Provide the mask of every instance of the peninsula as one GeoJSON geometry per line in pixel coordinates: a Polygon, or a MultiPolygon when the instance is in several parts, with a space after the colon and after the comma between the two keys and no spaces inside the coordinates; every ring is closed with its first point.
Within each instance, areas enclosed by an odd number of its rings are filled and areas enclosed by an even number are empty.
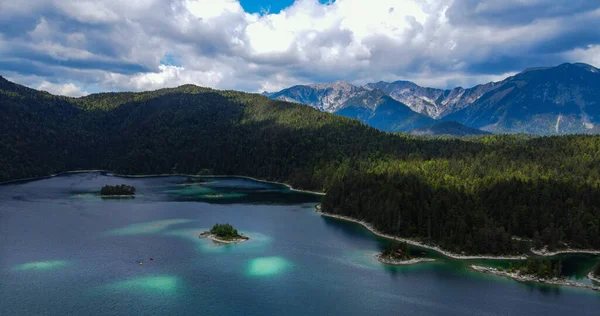
{"type": "MultiPolygon", "coordinates": [[[[536,273],[532,273],[525,270],[524,271],[507,269],[487,267],[475,265],[469,265],[473,270],[484,273],[499,276],[507,277],[520,282],[531,282],[552,285],[567,286],[591,289],[591,290],[600,291],[600,286],[573,281],[561,276],[557,276],[545,278],[536,273]]],[[[589,277],[593,273],[590,273],[589,277]]]]}
{"type": "Polygon", "coordinates": [[[234,229],[232,225],[227,223],[223,224],[216,223],[209,231],[202,232],[199,236],[201,238],[207,238],[219,243],[223,243],[227,244],[243,242],[249,240],[249,237],[238,233],[237,229],[234,229]]]}
{"type": "Polygon", "coordinates": [[[110,186],[112,185],[106,185],[102,187],[99,196],[102,197],[134,197],[136,192],[136,190],[134,186],[124,185],[126,184],[123,184],[119,185],[110,186]]]}
{"type": "Polygon", "coordinates": [[[598,264],[597,264],[593,271],[589,272],[589,273],[587,276],[589,279],[595,282],[600,283],[600,263],[598,264]]]}
{"type": "Polygon", "coordinates": [[[430,262],[435,261],[435,259],[427,258],[415,258],[410,255],[410,247],[408,243],[404,242],[391,241],[386,249],[379,254],[375,256],[379,261],[385,264],[398,265],[407,265],[419,263],[424,262],[430,262]]]}

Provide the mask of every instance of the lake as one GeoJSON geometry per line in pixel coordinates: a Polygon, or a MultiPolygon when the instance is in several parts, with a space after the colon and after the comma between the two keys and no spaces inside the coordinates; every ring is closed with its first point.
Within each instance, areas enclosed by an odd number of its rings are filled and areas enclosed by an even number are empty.
{"type": "MultiPolygon", "coordinates": [[[[176,176],[139,178],[117,177],[102,173],[78,173],[0,186],[0,315],[151,315],[321,315],[325,314],[374,315],[600,315],[600,293],[584,289],[526,284],[469,270],[467,262],[448,259],[428,250],[426,255],[437,258],[437,262],[399,267],[383,265],[372,257],[388,244],[359,225],[320,216],[313,211],[321,196],[291,191],[286,186],[236,178],[206,178],[210,182],[199,185],[180,185],[185,178],[176,176]],[[218,223],[228,222],[252,240],[232,245],[216,245],[212,241],[198,238],[198,234],[218,223]],[[104,184],[123,184],[136,186],[136,198],[104,199],[95,196],[104,184]]],[[[586,283],[585,273],[592,268],[598,257],[586,255],[562,256],[570,277],[586,283]]],[[[486,262],[501,265],[507,262],[486,262]]]]}

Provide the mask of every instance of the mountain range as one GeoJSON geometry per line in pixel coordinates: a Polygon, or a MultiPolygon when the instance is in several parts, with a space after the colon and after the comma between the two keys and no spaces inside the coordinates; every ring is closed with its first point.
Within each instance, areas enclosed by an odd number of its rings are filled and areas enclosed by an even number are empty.
{"type": "MultiPolygon", "coordinates": [[[[532,68],[498,82],[492,82],[465,89],[461,87],[447,90],[423,87],[409,81],[384,82],[370,83],[363,86],[356,86],[342,80],[327,84],[298,85],[273,93],[262,93],[270,98],[309,105],[323,111],[358,119],[369,125],[383,130],[397,132],[409,132],[415,129],[450,121],[462,124],[476,133],[478,129],[493,133],[530,133],[543,135],[581,133],[597,133],[600,120],[600,70],[590,65],[581,63],[567,63],[554,67],[532,68]]],[[[462,132],[469,130],[461,127],[462,132]]]]}

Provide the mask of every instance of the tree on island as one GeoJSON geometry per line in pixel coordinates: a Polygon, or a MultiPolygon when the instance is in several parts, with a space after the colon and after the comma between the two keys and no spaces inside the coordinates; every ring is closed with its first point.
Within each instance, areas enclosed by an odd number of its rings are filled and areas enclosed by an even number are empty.
{"type": "Polygon", "coordinates": [[[399,242],[394,240],[389,243],[386,249],[383,249],[382,256],[402,260],[407,260],[411,259],[410,253],[410,246],[405,242],[399,242]]]}
{"type": "Polygon", "coordinates": [[[517,272],[523,275],[533,275],[539,278],[544,278],[548,279],[550,278],[557,277],[557,278],[562,276],[562,264],[561,260],[554,262],[548,259],[540,260],[536,260],[532,258],[528,258],[525,262],[511,262],[507,271],[509,273],[513,272],[517,272]]]}
{"type": "Polygon", "coordinates": [[[238,233],[237,229],[234,229],[232,225],[227,223],[223,224],[216,223],[212,228],[211,227],[210,233],[220,238],[230,239],[239,238],[248,238],[244,236],[243,236],[238,233]]]}
{"type": "Polygon", "coordinates": [[[126,184],[123,184],[119,185],[110,186],[112,185],[106,185],[101,188],[100,195],[105,196],[109,196],[128,195],[130,196],[135,195],[136,190],[134,186],[124,185],[126,184]]]}

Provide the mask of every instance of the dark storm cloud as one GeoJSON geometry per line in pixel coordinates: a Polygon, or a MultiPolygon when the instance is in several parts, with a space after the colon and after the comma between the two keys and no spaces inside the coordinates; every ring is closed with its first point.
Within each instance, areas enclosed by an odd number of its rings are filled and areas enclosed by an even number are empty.
{"type": "Polygon", "coordinates": [[[520,25],[530,24],[537,20],[547,18],[566,18],[578,14],[595,10],[600,8],[600,1],[596,0],[531,0],[527,1],[513,0],[455,0],[446,12],[446,15],[452,24],[459,25],[484,25],[505,26],[510,27],[520,25]]]}
{"type": "Polygon", "coordinates": [[[457,38],[457,44],[468,48],[461,60],[461,70],[470,75],[485,74],[490,75],[521,71],[526,68],[537,66],[551,66],[570,61],[563,55],[577,48],[584,48],[600,43],[600,1],[590,0],[531,0],[527,1],[515,0],[500,1],[492,0],[455,0],[445,13],[451,25],[462,30],[463,35],[457,38]],[[470,34],[475,34],[484,29],[488,31],[490,39],[483,39],[475,36],[469,40],[470,34]],[[494,37],[503,38],[512,33],[509,40],[499,41],[494,37]],[[471,51],[473,56],[468,56],[471,51]]]}
{"type": "Polygon", "coordinates": [[[58,58],[50,52],[46,50],[41,50],[31,46],[26,45],[22,43],[12,43],[13,45],[5,51],[0,53],[0,58],[16,58],[19,62],[9,70],[18,71],[17,67],[24,67],[28,69],[27,71],[30,75],[36,69],[40,71],[39,76],[44,72],[44,67],[40,66],[30,67],[26,64],[46,65],[48,67],[57,66],[76,69],[93,69],[109,71],[126,74],[130,74],[150,71],[150,69],[139,64],[122,61],[118,59],[102,59],[96,56],[77,58],[58,58]]]}
{"type": "Polygon", "coordinates": [[[36,16],[21,15],[3,16],[0,20],[0,33],[6,42],[0,53],[0,58],[4,58],[0,70],[12,71],[24,74],[47,76],[53,72],[46,70],[56,66],[77,69],[93,69],[128,74],[151,71],[148,67],[137,63],[133,63],[120,60],[127,48],[118,44],[113,37],[105,35],[111,34],[111,28],[105,25],[82,23],[65,15],[58,11],[51,8],[45,8],[36,16]],[[67,56],[62,57],[51,49],[39,48],[48,41],[67,52],[76,49],[87,51],[90,55],[76,58],[67,56]],[[44,23],[48,28],[40,39],[31,34],[39,25],[44,23]],[[77,34],[84,38],[79,46],[69,42],[69,34],[77,34]],[[7,58],[12,58],[13,62],[6,62],[7,58]]]}
{"type": "Polygon", "coordinates": [[[590,45],[600,44],[600,15],[594,16],[583,16],[567,21],[550,37],[546,40],[538,43],[532,47],[532,51],[541,54],[547,54],[558,53],[578,48],[584,48],[590,45]]]}
{"type": "Polygon", "coordinates": [[[45,77],[55,76],[57,73],[52,69],[42,64],[34,63],[30,60],[20,59],[15,58],[11,59],[4,59],[0,57],[0,69],[2,73],[9,72],[13,72],[18,73],[22,75],[26,75],[47,76],[45,77]]]}
{"type": "Polygon", "coordinates": [[[542,55],[530,56],[520,55],[516,56],[496,55],[497,56],[491,55],[484,61],[478,62],[476,61],[468,64],[463,70],[468,73],[476,75],[481,74],[500,74],[512,72],[519,72],[528,68],[552,65],[553,66],[564,62],[563,58],[557,55],[542,55]]]}
{"type": "Polygon", "coordinates": [[[39,21],[39,17],[32,17],[34,16],[26,17],[4,17],[0,14],[0,34],[2,34],[4,38],[10,39],[13,38],[17,38],[25,35],[34,29],[39,21]]]}

